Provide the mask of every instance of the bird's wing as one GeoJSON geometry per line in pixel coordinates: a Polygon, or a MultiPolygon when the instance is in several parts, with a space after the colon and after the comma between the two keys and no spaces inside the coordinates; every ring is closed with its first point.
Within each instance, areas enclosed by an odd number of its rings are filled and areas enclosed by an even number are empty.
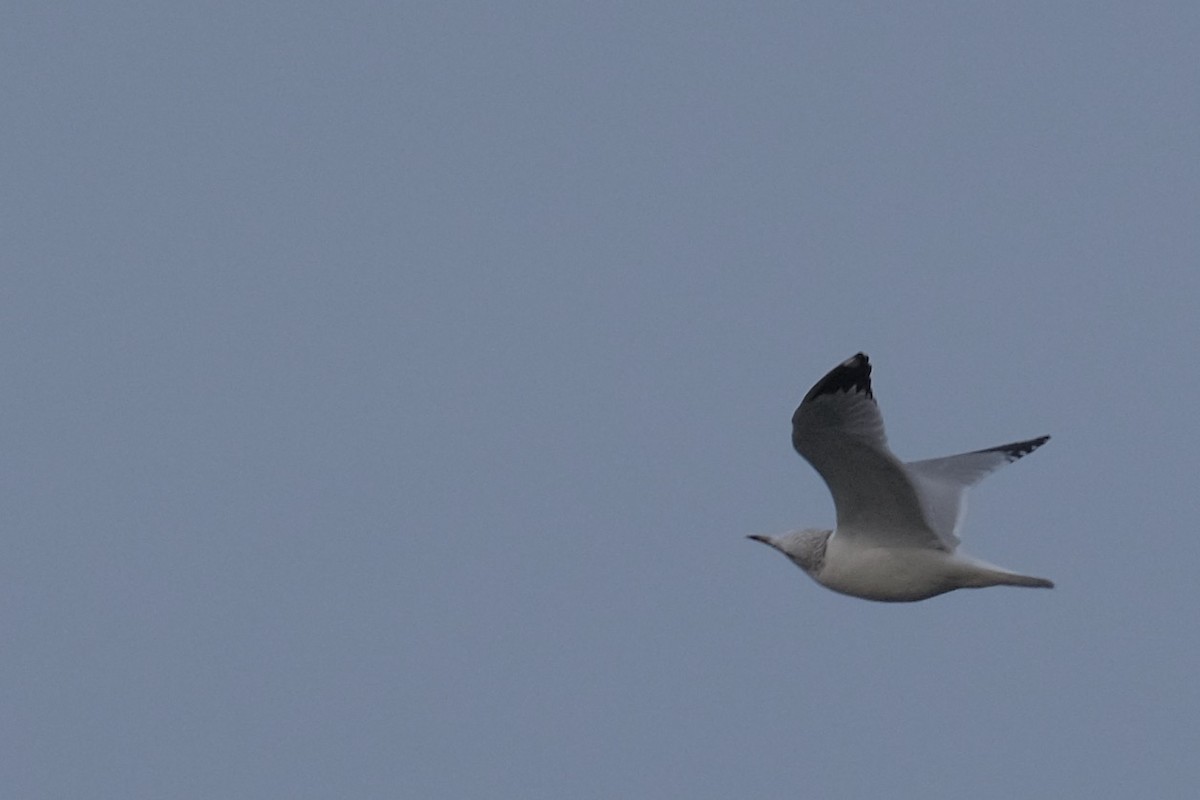
{"type": "Polygon", "coordinates": [[[832,370],[809,391],[793,416],[792,445],[821,475],[833,496],[837,518],[837,536],[870,539],[886,546],[905,546],[947,549],[945,542],[936,534],[926,519],[917,490],[904,466],[887,447],[882,418],[872,393],[870,381],[871,366],[865,354],[859,353],[832,370]]]}
{"type": "Polygon", "coordinates": [[[965,517],[967,490],[995,470],[1032,452],[1050,439],[1049,435],[953,456],[910,462],[904,465],[917,492],[925,517],[934,531],[952,551],[959,542],[958,533],[965,517]]]}

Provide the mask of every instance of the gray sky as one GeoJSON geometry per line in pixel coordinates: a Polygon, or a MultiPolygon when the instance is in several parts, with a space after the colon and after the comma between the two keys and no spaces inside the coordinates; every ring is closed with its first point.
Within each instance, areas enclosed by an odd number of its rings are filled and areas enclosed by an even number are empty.
{"type": "Polygon", "coordinates": [[[1194,3],[985,4],[133,3],[9,3],[0,30],[2,477],[0,587],[0,783],[10,797],[164,798],[1183,797],[1200,782],[1196,395],[1200,261],[1200,11],[1194,3]],[[821,480],[789,447],[790,412],[815,379],[859,349],[869,352],[892,446],[906,459],[941,455],[1049,433],[1051,444],[985,481],[973,495],[964,548],[990,561],[1058,581],[1054,592],[994,589],[892,607],[834,595],[745,535],[831,524],[833,507],[821,480]]]}

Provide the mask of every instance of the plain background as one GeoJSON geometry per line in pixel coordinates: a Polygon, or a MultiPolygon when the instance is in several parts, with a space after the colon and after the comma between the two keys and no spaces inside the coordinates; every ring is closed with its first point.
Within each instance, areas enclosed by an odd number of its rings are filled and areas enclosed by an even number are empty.
{"type": "Polygon", "coordinates": [[[1200,783],[1196,400],[1200,239],[1200,7],[1193,3],[613,3],[9,2],[0,16],[0,369],[0,532],[0,784],[9,798],[1185,797],[1200,783]],[[996,563],[1056,580],[1058,589],[958,592],[915,605],[881,605],[834,595],[745,535],[832,524],[833,507],[819,477],[789,448],[790,413],[813,381],[858,349],[869,352],[892,446],[904,458],[932,457],[1052,433],[1048,446],[990,478],[973,494],[964,549],[996,563]]]}

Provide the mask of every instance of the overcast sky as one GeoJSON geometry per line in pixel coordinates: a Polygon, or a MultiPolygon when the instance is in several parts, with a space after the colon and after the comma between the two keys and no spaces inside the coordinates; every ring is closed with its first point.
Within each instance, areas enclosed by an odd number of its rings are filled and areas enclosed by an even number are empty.
{"type": "Polygon", "coordinates": [[[1193,3],[200,3],[10,2],[0,16],[0,471],[0,784],[11,798],[840,798],[1184,797],[1200,782],[1198,443],[1200,260],[1200,7],[1193,3]],[[1057,589],[960,591],[917,604],[883,605],[832,594],[746,535],[833,524],[833,505],[817,474],[790,449],[790,413],[815,380],[859,349],[869,353],[891,443],[901,458],[933,457],[1051,433],[1049,445],[989,478],[973,493],[963,549],[986,560],[1057,581],[1057,589]]]}

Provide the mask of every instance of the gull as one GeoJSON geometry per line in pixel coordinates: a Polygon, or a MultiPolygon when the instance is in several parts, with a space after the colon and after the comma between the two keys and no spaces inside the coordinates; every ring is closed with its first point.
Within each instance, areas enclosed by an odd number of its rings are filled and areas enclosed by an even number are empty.
{"type": "Polygon", "coordinates": [[[1054,588],[1051,581],[1010,571],[968,556],[957,549],[967,490],[991,472],[1036,450],[1051,437],[1045,436],[952,456],[902,463],[887,446],[882,417],[871,390],[869,357],[861,352],[834,368],[811,388],[793,416],[792,446],[821,474],[833,497],[836,509],[836,530],[805,529],[777,537],[761,535],[748,536],[780,551],[818,583],[834,591],[859,598],[888,602],[915,602],[958,589],[1000,586],[1054,588]]]}

